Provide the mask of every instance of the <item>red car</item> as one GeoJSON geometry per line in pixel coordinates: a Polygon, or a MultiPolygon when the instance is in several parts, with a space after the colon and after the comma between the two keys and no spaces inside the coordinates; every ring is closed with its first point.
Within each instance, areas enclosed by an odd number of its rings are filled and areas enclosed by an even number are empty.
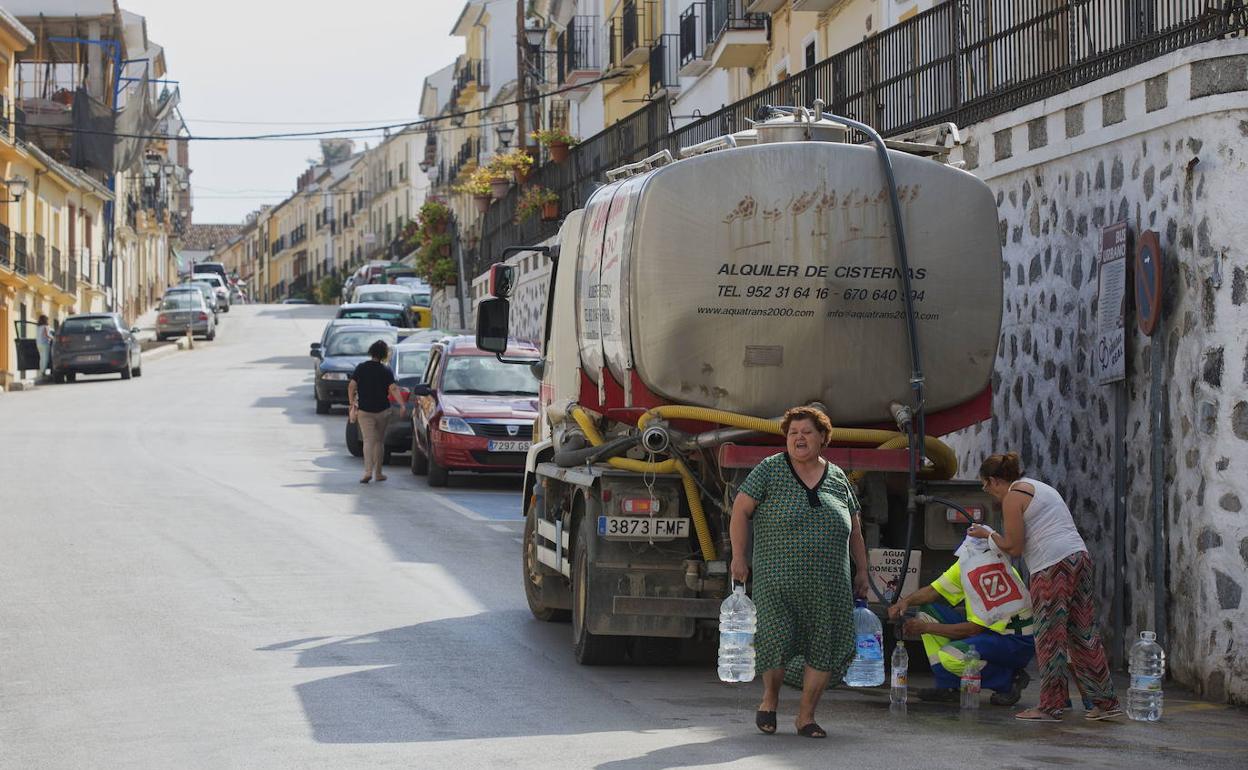
{"type": "MultiPolygon", "coordinates": [[[[539,380],[528,366],[500,362],[494,354],[479,350],[471,336],[443,338],[432,346],[425,382],[414,387],[415,404],[412,411],[413,427],[411,467],[414,474],[427,474],[430,486],[446,486],[450,471],[495,472],[523,472],[538,410],[539,380]]],[[[538,358],[537,347],[523,343],[514,343],[509,356],[538,358]]]]}

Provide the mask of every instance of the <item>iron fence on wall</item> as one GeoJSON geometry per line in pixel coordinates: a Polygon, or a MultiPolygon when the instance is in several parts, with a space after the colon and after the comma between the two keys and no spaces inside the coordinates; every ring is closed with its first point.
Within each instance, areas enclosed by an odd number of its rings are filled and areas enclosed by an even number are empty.
{"type": "MultiPolygon", "coordinates": [[[[963,0],[943,3],[716,112],[673,130],[666,100],[654,101],[573,148],[565,164],[547,163],[535,169],[529,181],[557,192],[563,213],[582,206],[604,179],[606,171],[666,149],[677,157],[681,148],[749,127],[767,105],[811,105],[817,97],[824,100],[829,111],[868,123],[887,137],[947,121],[969,125],[1099,79],[1182,48],[1236,34],[1248,34],[1248,12],[1240,0],[963,0]]],[[[557,233],[559,223],[512,222],[521,189],[516,187],[483,216],[480,244],[465,255],[470,277],[484,271],[507,246],[539,242],[557,233]]],[[[724,28],[760,24],[756,17],[739,11],[736,0],[706,0],[707,39],[715,39],[724,28]]],[[[680,63],[695,55],[696,41],[680,40],[680,63]]]]}

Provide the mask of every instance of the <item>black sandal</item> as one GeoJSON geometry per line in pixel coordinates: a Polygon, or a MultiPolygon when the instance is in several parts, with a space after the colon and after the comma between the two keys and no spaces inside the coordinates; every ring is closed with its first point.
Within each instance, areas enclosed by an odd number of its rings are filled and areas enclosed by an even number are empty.
{"type": "Polygon", "coordinates": [[[812,721],[797,730],[799,736],[818,739],[822,739],[827,737],[827,733],[816,723],[812,721]]]}
{"type": "Polygon", "coordinates": [[[756,712],[756,725],[760,732],[769,735],[775,734],[777,730],[777,711],[764,711],[760,710],[756,712]]]}

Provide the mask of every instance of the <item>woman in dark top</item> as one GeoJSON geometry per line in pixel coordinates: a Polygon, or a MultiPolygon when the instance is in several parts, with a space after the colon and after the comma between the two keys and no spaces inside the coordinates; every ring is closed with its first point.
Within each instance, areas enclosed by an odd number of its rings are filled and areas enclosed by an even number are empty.
{"type": "Polygon", "coordinates": [[[377,340],[369,348],[370,360],[359,364],[352,374],[348,386],[349,420],[358,421],[363,443],[364,473],[360,483],[369,483],[374,477],[379,481],[387,480],[382,470],[385,455],[384,440],[390,416],[390,398],[400,405],[400,420],[406,416],[405,400],[395,381],[393,373],[384,363],[389,354],[389,348],[385,340],[377,340]]]}

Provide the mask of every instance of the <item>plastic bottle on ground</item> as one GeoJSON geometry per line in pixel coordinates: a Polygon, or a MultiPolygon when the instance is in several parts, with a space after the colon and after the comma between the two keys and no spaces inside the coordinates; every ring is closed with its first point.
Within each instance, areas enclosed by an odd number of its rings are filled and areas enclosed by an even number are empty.
{"type": "Polygon", "coordinates": [[[885,680],[885,672],[882,642],[882,626],[880,620],[867,606],[866,600],[855,600],[854,618],[856,651],[854,659],[849,666],[844,679],[845,684],[852,687],[869,687],[881,685],[885,680]]]}
{"type": "Polygon", "coordinates": [[[1145,631],[1132,647],[1129,656],[1130,687],[1128,691],[1127,712],[1132,720],[1141,721],[1157,721],[1161,719],[1163,707],[1163,692],[1162,685],[1165,674],[1165,652],[1156,641],[1156,632],[1145,631]]]}
{"type": "Polygon", "coordinates": [[[960,702],[961,708],[974,710],[979,708],[982,681],[981,674],[982,662],[975,647],[971,646],[968,650],[963,671],[960,682],[960,702]]]}
{"type": "Polygon", "coordinates": [[[895,704],[905,704],[908,696],[908,654],[903,641],[898,640],[891,659],[891,680],[890,703],[895,704]]]}
{"type": "Polygon", "coordinates": [[[755,654],[753,640],[757,627],[757,612],[752,600],[746,595],[744,585],[737,585],[721,605],[719,632],[718,677],[725,682],[751,682],[755,676],[755,654]]]}

